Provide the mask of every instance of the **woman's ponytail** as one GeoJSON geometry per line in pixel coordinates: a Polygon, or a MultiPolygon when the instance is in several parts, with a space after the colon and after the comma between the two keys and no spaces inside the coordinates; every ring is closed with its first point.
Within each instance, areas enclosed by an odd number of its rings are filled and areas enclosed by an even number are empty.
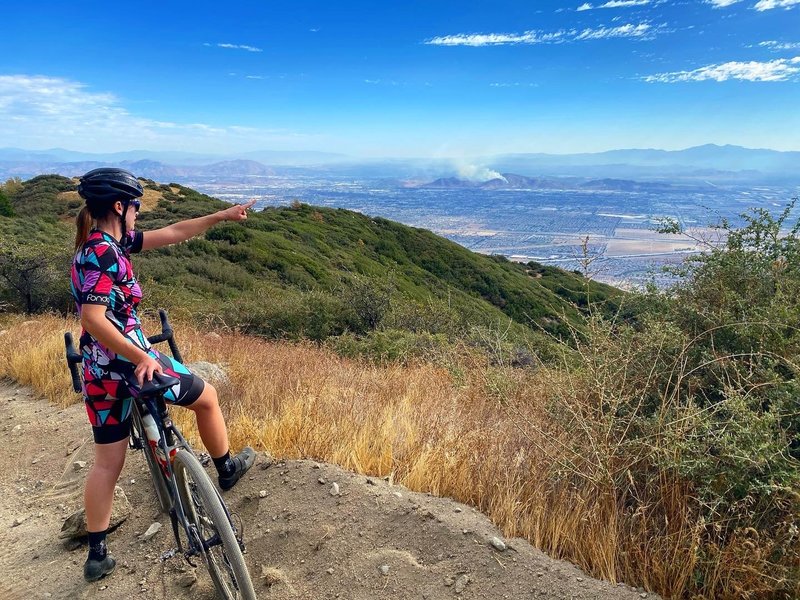
{"type": "Polygon", "coordinates": [[[75,242],[75,249],[78,250],[87,240],[92,226],[93,218],[87,206],[84,206],[80,211],[76,218],[76,226],[77,226],[75,242]]]}

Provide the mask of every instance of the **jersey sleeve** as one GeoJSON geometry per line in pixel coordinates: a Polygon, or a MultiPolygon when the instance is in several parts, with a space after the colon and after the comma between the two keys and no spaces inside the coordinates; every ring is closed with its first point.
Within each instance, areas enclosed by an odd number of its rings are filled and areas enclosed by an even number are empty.
{"type": "Polygon", "coordinates": [[[125,251],[129,253],[137,253],[142,250],[143,240],[143,232],[136,230],[128,232],[125,237],[124,242],[122,246],[125,251]]]}
{"type": "Polygon", "coordinates": [[[80,287],[79,292],[81,304],[93,304],[111,306],[110,296],[112,288],[116,280],[119,267],[119,258],[118,251],[111,243],[99,243],[85,249],[79,267],[79,277],[80,287]]]}

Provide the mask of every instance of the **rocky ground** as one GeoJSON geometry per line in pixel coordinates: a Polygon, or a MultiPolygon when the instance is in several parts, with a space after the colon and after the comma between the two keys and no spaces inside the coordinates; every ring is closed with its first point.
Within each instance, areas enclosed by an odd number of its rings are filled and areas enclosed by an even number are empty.
{"type": "MultiPolygon", "coordinates": [[[[225,495],[228,505],[244,522],[247,562],[260,598],[286,598],[360,600],[385,598],[422,600],[547,598],[556,599],[615,599],[658,598],[641,590],[594,580],[569,563],[551,559],[521,539],[505,539],[483,514],[452,500],[411,492],[390,482],[347,472],[333,465],[304,460],[274,462],[261,454],[250,476],[225,495]]],[[[91,464],[93,444],[82,405],[60,410],[10,382],[0,382],[0,575],[0,598],[213,599],[214,591],[201,566],[195,570],[179,557],[161,559],[174,545],[168,518],[158,512],[143,457],[131,451],[119,485],[118,510],[127,515],[108,540],[119,566],[111,576],[91,585],[81,578],[86,546],[58,538],[65,519],[82,506],[83,480],[91,464]]]]}

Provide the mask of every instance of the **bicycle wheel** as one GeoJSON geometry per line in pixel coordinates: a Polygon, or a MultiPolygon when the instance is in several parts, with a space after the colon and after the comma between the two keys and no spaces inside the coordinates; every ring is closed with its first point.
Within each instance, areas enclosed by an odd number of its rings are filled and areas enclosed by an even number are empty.
{"type": "Polygon", "coordinates": [[[141,440],[143,453],[145,457],[161,511],[168,514],[172,502],[170,494],[161,467],[145,434],[138,408],[132,408],[134,434],[141,440]]]}
{"type": "Polygon", "coordinates": [[[186,449],[180,449],[174,459],[174,469],[177,487],[183,509],[189,522],[196,526],[199,537],[206,541],[217,537],[220,543],[202,551],[202,557],[220,596],[226,600],[255,600],[256,597],[250,577],[230,520],[219,495],[202,466],[194,455],[186,449]]]}

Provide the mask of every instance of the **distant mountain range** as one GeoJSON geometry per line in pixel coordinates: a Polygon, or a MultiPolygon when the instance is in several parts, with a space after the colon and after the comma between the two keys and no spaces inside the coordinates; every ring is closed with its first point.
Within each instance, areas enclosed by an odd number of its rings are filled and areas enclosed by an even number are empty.
{"type": "MultiPolygon", "coordinates": [[[[423,181],[441,180],[438,187],[448,187],[447,178],[460,178],[459,172],[527,173],[529,180],[517,184],[547,190],[547,178],[578,178],[584,180],[621,180],[658,183],[687,183],[800,184],[800,153],[709,144],[677,151],[646,149],[615,150],[597,153],[569,154],[512,154],[462,159],[358,159],[335,153],[262,151],[226,156],[181,152],[134,151],[106,154],[81,153],[57,148],[39,151],[0,147],[0,177],[29,177],[47,172],[75,176],[101,165],[123,166],[142,176],[161,181],[189,181],[206,178],[238,179],[257,176],[328,175],[345,177],[411,179],[423,181]]],[[[492,182],[489,175],[481,183],[501,187],[506,184],[492,182]]]]}
{"type": "MultiPolygon", "coordinates": [[[[573,190],[639,192],[672,191],[686,187],[658,182],[642,182],[609,178],[597,180],[568,177],[530,177],[504,172],[502,176],[482,182],[467,180],[455,177],[440,178],[429,183],[421,184],[411,184],[407,187],[413,187],[427,189],[474,189],[497,190],[573,190]]],[[[702,187],[710,187],[707,183],[702,187]]]]}

